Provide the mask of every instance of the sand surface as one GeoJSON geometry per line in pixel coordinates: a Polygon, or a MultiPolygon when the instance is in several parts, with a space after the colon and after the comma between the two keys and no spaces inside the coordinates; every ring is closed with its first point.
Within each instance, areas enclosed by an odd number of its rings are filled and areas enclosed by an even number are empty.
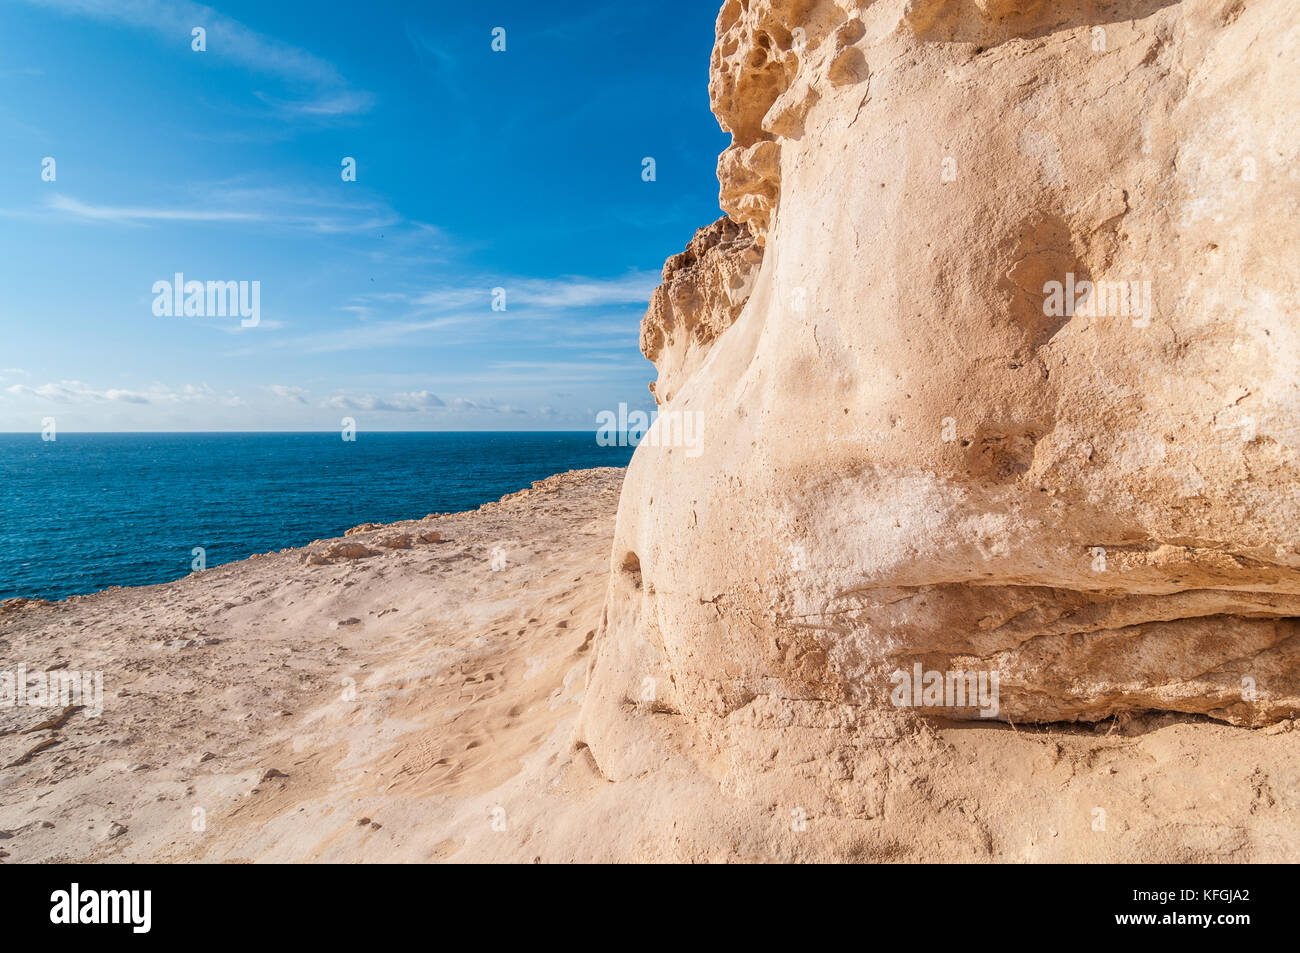
{"type": "Polygon", "coordinates": [[[600,629],[622,470],[604,469],[558,475],[477,511],[396,524],[215,568],[163,585],[110,591],[57,604],[8,603],[0,611],[0,668],[102,670],[105,685],[102,716],[37,707],[0,710],[0,862],[85,861],[458,861],[1069,860],[1296,861],[1300,740],[1293,720],[1259,731],[1159,713],[1092,726],[945,725],[911,716],[863,717],[855,750],[820,752],[805,731],[776,725],[770,753],[729,765],[724,737],[695,748],[696,727],[672,712],[628,704],[628,712],[676,741],[661,768],[616,784],[605,779],[587,749],[573,741],[593,641],[600,629]]]}

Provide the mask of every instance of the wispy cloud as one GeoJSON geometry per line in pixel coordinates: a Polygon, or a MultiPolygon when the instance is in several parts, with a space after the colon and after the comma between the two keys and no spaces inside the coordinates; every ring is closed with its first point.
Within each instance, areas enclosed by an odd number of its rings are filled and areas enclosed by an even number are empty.
{"type": "Polygon", "coordinates": [[[263,345],[305,353],[323,353],[391,347],[406,344],[413,338],[422,337],[429,339],[432,332],[471,321],[470,317],[456,316],[421,321],[415,320],[368,323],[268,342],[263,345]]]}
{"type": "Polygon", "coordinates": [[[490,398],[474,398],[456,397],[445,400],[427,389],[413,392],[397,393],[384,398],[371,394],[360,395],[338,394],[323,402],[323,406],[339,410],[409,413],[424,412],[435,412],[446,415],[475,414],[526,416],[529,412],[522,408],[490,398]]]}
{"type": "Polygon", "coordinates": [[[458,61],[445,46],[434,42],[422,31],[408,23],[405,28],[406,36],[423,68],[436,77],[439,86],[457,99],[463,99],[462,70],[458,61]]]}
{"type": "Polygon", "coordinates": [[[580,361],[501,361],[492,363],[490,372],[482,375],[483,379],[492,379],[494,371],[500,379],[521,382],[531,381],[537,383],[580,382],[604,381],[620,379],[630,374],[643,373],[646,365],[643,361],[623,363],[580,361]]]}
{"type": "Polygon", "coordinates": [[[389,401],[370,395],[355,397],[343,395],[337,395],[324,401],[324,406],[342,410],[356,410],[396,412],[413,411],[417,408],[399,406],[389,401]]]}
{"type": "Polygon", "coordinates": [[[307,404],[309,392],[301,387],[282,385],[272,385],[269,389],[272,393],[281,398],[297,404],[307,404]]]}
{"type": "Polygon", "coordinates": [[[110,205],[85,202],[70,196],[57,193],[47,200],[47,208],[89,221],[132,224],[176,222],[260,224],[275,225],[324,233],[364,232],[400,224],[400,216],[384,206],[345,204],[326,206],[295,196],[248,195],[237,192],[231,192],[194,203],[165,206],[110,205]]]}
{"type": "MultiPolygon", "coordinates": [[[[377,292],[357,296],[347,310],[370,314],[384,305],[419,309],[425,313],[435,314],[474,308],[491,309],[496,288],[504,289],[506,310],[498,313],[504,317],[515,311],[556,311],[570,309],[632,305],[645,306],[661,278],[659,273],[642,270],[611,278],[595,278],[569,275],[550,278],[486,276],[472,283],[463,283],[414,292],[377,292]]],[[[436,234],[438,230],[425,225],[436,234]]]]}
{"type": "Polygon", "coordinates": [[[278,97],[258,92],[257,97],[281,113],[320,117],[335,117],[365,113],[373,104],[373,95],[353,88],[333,64],[305,50],[256,31],[210,7],[187,0],[25,0],[31,5],[148,31],[181,45],[188,51],[192,29],[199,26],[206,31],[206,55],[232,63],[254,74],[276,78],[289,87],[289,95],[278,97]]]}
{"type": "Polygon", "coordinates": [[[12,385],[5,389],[7,393],[23,397],[36,398],[63,403],[115,402],[146,405],[159,404],[174,404],[209,399],[215,396],[214,391],[205,385],[186,385],[179,389],[172,389],[159,384],[151,385],[149,389],[142,391],[119,388],[97,389],[83,382],[74,380],[63,380],[34,387],[23,385],[12,385]]]}
{"type": "Polygon", "coordinates": [[[490,302],[493,288],[504,288],[507,310],[522,308],[552,310],[629,305],[646,305],[654,289],[662,281],[659,272],[633,271],[615,278],[592,278],[580,276],[561,276],[553,278],[508,278],[486,279],[477,287],[462,286],[432,290],[420,294],[413,299],[415,304],[431,308],[462,308],[473,302],[490,302]]]}
{"type": "Polygon", "coordinates": [[[56,194],[48,200],[48,206],[52,209],[69,213],[80,218],[116,222],[166,221],[211,222],[264,222],[266,217],[258,213],[227,211],[208,209],[131,207],[88,204],[67,196],[56,194]]]}
{"type": "Polygon", "coordinates": [[[326,117],[343,116],[366,112],[372,104],[373,98],[368,93],[349,91],[305,101],[287,101],[261,93],[256,94],[261,101],[283,113],[315,117],[326,117]]]}
{"type": "Polygon", "coordinates": [[[371,395],[356,396],[346,395],[337,395],[325,401],[324,406],[336,409],[397,412],[412,412],[447,408],[447,402],[430,391],[423,390],[417,392],[399,393],[387,398],[382,398],[371,395]]]}
{"type": "Polygon", "coordinates": [[[594,309],[643,308],[660,277],[653,272],[637,271],[613,278],[566,276],[555,278],[515,278],[485,277],[480,283],[455,285],[421,292],[377,292],[359,295],[337,309],[349,315],[356,323],[262,344],[304,353],[321,353],[419,345],[431,346],[444,340],[446,330],[455,329],[457,344],[498,339],[506,326],[515,343],[576,350],[621,349],[635,354],[639,322],[634,314],[620,321],[583,313],[594,309]],[[506,288],[506,311],[493,311],[493,288],[506,288]],[[616,345],[602,339],[613,335],[624,339],[616,345]]]}

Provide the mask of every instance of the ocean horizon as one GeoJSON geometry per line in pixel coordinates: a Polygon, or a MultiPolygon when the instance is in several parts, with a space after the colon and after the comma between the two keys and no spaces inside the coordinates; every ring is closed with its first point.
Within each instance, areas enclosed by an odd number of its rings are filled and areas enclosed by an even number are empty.
{"type": "Polygon", "coordinates": [[[168,582],[190,574],[200,557],[207,568],[336,536],[363,522],[386,523],[475,508],[561,471],[628,464],[635,446],[599,446],[594,431],[360,431],[348,442],[336,431],[58,432],[55,440],[43,440],[39,432],[0,434],[0,599],[20,597],[60,600],[117,586],[137,586],[168,582]]]}

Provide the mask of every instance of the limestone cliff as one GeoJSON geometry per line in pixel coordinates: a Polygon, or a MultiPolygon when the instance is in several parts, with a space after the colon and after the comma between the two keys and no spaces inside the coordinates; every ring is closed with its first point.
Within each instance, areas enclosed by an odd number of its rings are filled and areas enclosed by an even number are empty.
{"type": "MultiPolygon", "coordinates": [[[[722,293],[742,274],[706,232],[666,274],[642,333],[660,371],[662,411],[704,415],[704,453],[691,456],[667,440],[638,448],[622,491],[605,622],[598,637],[580,736],[611,778],[644,769],[665,730],[718,740],[741,726],[804,725],[829,730],[891,714],[891,677],[902,670],[999,672],[1001,720],[1094,720],[1141,709],[1196,713],[1239,724],[1265,724],[1300,710],[1300,326],[1297,315],[1297,146],[1291,118],[1299,90],[1300,9],[1288,0],[1028,0],[727,0],[719,14],[709,90],[715,111],[733,141],[718,163],[722,207],[764,247],[746,299],[722,293]],[[682,716],[649,728],[652,711],[682,716]]],[[[930,713],[950,718],[979,717],[969,704],[930,713]]]]}
{"type": "Polygon", "coordinates": [[[653,293],[641,330],[641,350],[655,365],[660,378],[649,385],[659,404],[666,403],[697,368],[718,336],[735,321],[749,295],[762,252],[746,225],[739,226],[726,217],[698,231],[684,252],[668,259],[663,268],[663,282],[653,293]]]}

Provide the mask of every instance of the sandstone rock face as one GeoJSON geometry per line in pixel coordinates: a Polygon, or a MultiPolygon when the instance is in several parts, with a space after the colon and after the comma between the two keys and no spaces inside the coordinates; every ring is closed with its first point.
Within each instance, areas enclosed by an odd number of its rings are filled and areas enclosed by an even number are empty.
{"type": "Polygon", "coordinates": [[[683,380],[695,372],[715,339],[735,321],[750,293],[762,252],[747,228],[724,217],[697,232],[684,252],[667,260],[663,270],[663,281],[653,294],[641,330],[641,349],[647,358],[655,363],[660,378],[649,386],[661,405],[672,399],[683,380]]]}
{"type": "MultiPolygon", "coordinates": [[[[726,0],[719,17],[709,93],[733,144],[718,161],[722,207],[765,247],[751,292],[733,325],[733,298],[714,292],[674,296],[671,275],[646,324],[647,350],[661,366],[663,411],[704,414],[703,454],[643,443],[624,483],[613,556],[614,571],[579,735],[608,776],[627,776],[651,764],[634,719],[677,711],[674,728],[715,736],[741,723],[835,725],[892,709],[895,672],[998,672],[1000,720],[1086,720],[1154,708],[1258,726],[1300,711],[1300,319],[1296,319],[1300,197],[1293,130],[1300,10],[1289,0],[1119,0],[1110,3],[995,0],[726,0]],[[723,329],[702,361],[664,334],[671,327],[723,329]]],[[[920,714],[979,718],[974,707],[948,704],[920,714]]]]}

